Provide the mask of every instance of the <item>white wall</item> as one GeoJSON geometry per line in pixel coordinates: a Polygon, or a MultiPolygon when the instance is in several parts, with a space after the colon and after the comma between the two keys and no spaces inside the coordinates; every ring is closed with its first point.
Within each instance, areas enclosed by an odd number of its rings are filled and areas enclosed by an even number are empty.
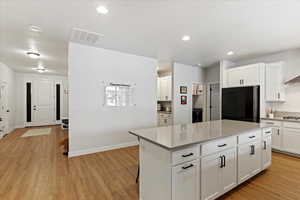
{"type": "Polygon", "coordinates": [[[8,97],[8,108],[10,111],[9,115],[8,116],[8,132],[10,132],[14,130],[15,126],[15,118],[16,114],[15,101],[15,72],[6,65],[5,64],[0,62],[0,82],[4,81],[7,85],[8,97]]]}
{"type": "Polygon", "coordinates": [[[191,123],[192,121],[192,84],[195,83],[203,83],[204,77],[204,73],[202,68],[176,63],[174,63],[173,68],[173,122],[174,124],[178,124],[191,123]],[[180,94],[180,86],[187,86],[188,91],[187,94],[180,94]],[[185,105],[181,105],[181,95],[183,95],[187,96],[187,104],[185,105]]]}
{"type": "Polygon", "coordinates": [[[219,62],[215,64],[206,68],[204,68],[205,83],[215,83],[220,82],[220,64],[219,62]]]}
{"type": "Polygon", "coordinates": [[[156,106],[157,84],[157,75],[156,71],[157,61],[150,58],[127,54],[115,51],[81,45],[74,43],[69,43],[69,86],[70,90],[69,99],[69,114],[70,124],[69,128],[70,146],[70,156],[80,155],[90,153],[136,144],[137,138],[128,133],[129,130],[156,126],[157,122],[156,106]],[[137,106],[132,106],[120,108],[107,107],[103,106],[104,96],[104,86],[102,82],[109,83],[111,82],[116,83],[136,84],[134,95],[134,102],[137,106]]]}
{"type": "MultiPolygon", "coordinates": [[[[269,62],[284,61],[285,65],[283,71],[283,76],[284,80],[288,80],[293,77],[297,75],[300,75],[300,49],[296,49],[298,50],[292,50],[279,53],[275,54],[268,55],[260,57],[254,59],[242,60],[236,62],[236,65],[241,65],[255,63],[263,62],[267,63],[269,62]]],[[[276,110],[281,111],[296,112],[300,112],[300,106],[299,102],[300,98],[300,84],[294,84],[296,85],[291,85],[285,86],[286,98],[286,102],[284,103],[278,103],[275,105],[267,104],[268,107],[273,106],[275,106],[276,110]]]]}
{"type": "MultiPolygon", "coordinates": [[[[26,118],[26,102],[25,100],[26,98],[25,93],[26,95],[25,84],[25,80],[32,80],[44,78],[62,83],[62,93],[68,87],[67,78],[66,76],[59,76],[43,74],[20,73],[19,73],[17,71],[16,76],[16,119],[15,117],[16,125],[14,125],[18,128],[21,128],[25,126],[26,118]]],[[[61,98],[62,98],[61,111],[61,116],[68,116],[68,102],[65,95],[62,95],[61,98]]]]}

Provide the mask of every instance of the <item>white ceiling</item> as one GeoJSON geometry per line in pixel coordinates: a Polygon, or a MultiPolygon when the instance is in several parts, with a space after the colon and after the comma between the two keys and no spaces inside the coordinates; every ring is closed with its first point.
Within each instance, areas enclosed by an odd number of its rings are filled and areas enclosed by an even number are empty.
{"type": "Polygon", "coordinates": [[[167,63],[171,61],[194,65],[201,62],[204,67],[222,59],[237,59],[242,57],[270,53],[300,47],[300,0],[294,0],[112,0],[108,1],[86,0],[0,0],[0,60],[16,70],[29,72],[40,63],[56,74],[67,74],[67,48],[72,28],[77,27],[105,35],[101,39],[98,46],[130,53],[158,58],[160,62],[167,63]],[[41,59],[35,61],[29,58],[24,54],[31,48],[35,48],[42,54],[41,59]],[[102,15],[96,12],[97,5],[105,5],[109,10],[108,15],[102,15]],[[32,33],[28,29],[30,25],[39,26],[42,30],[41,34],[32,33]],[[180,39],[184,34],[191,36],[191,41],[184,42],[180,39]],[[225,55],[230,49],[237,53],[233,56],[225,55]]]}

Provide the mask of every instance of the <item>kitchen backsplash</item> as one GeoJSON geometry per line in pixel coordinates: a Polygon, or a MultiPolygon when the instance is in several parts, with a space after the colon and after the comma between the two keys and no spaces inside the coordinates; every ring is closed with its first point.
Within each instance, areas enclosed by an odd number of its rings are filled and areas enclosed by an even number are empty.
{"type": "Polygon", "coordinates": [[[277,111],[273,114],[276,114],[273,116],[281,118],[282,117],[290,116],[295,117],[300,117],[300,112],[289,112],[281,111],[277,111]]]}

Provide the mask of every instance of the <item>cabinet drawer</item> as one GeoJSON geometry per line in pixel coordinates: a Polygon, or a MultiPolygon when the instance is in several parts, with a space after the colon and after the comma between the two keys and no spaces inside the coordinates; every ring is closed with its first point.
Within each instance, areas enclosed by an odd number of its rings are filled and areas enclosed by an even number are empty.
{"type": "Polygon", "coordinates": [[[175,165],[185,162],[190,161],[196,159],[200,156],[200,149],[199,145],[195,145],[197,146],[188,147],[188,148],[181,149],[177,151],[172,152],[172,164],[175,165]]]}
{"type": "Polygon", "coordinates": [[[294,122],[284,122],[283,125],[285,128],[293,128],[300,129],[300,123],[294,122]]]}
{"type": "Polygon", "coordinates": [[[237,137],[235,136],[236,137],[231,137],[218,140],[206,143],[202,145],[202,156],[203,156],[215,153],[221,151],[223,151],[225,149],[231,148],[236,146],[237,144],[237,137]]]}
{"type": "Polygon", "coordinates": [[[281,121],[269,120],[261,120],[261,123],[269,124],[277,127],[281,127],[282,123],[281,121]]]}
{"type": "Polygon", "coordinates": [[[263,129],[263,137],[266,137],[272,135],[272,128],[267,128],[263,129]]]}
{"type": "Polygon", "coordinates": [[[238,143],[241,144],[245,144],[256,140],[260,138],[261,138],[261,130],[256,130],[258,131],[254,131],[243,134],[238,136],[238,143]]]}

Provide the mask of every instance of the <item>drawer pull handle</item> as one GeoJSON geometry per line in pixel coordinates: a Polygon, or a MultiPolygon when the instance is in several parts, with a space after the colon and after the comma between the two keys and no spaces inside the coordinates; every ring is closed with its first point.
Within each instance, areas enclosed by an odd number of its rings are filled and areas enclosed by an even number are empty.
{"type": "Polygon", "coordinates": [[[271,132],[272,131],[269,131],[265,132],[265,134],[270,134],[271,132]]]}
{"type": "Polygon", "coordinates": [[[255,138],[255,136],[251,136],[249,137],[250,139],[255,138]]]}
{"type": "Polygon", "coordinates": [[[195,153],[191,153],[187,154],[181,156],[185,158],[186,157],[193,156],[194,154],[195,153]]]}
{"type": "Polygon", "coordinates": [[[274,125],[274,123],[272,122],[265,122],[268,124],[274,125]]]}
{"type": "Polygon", "coordinates": [[[190,165],[182,167],[182,169],[184,169],[185,170],[194,166],[195,165],[191,164],[190,165]]]}
{"type": "Polygon", "coordinates": [[[218,145],[218,147],[223,147],[228,145],[226,144],[221,144],[223,145],[218,145]]]}

